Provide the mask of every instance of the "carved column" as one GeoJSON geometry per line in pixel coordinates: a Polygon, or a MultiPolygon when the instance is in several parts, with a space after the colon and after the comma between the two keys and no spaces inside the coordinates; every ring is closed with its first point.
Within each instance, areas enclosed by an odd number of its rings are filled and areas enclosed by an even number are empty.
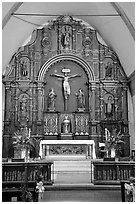
{"type": "Polygon", "coordinates": [[[15,100],[15,122],[19,121],[18,120],[18,97],[16,95],[15,100]]]}
{"type": "MultiPolygon", "coordinates": [[[[30,77],[32,80],[34,75],[33,70],[33,61],[30,61],[30,77]]],[[[31,51],[31,53],[32,53],[32,52],[31,51]]]]}
{"type": "Polygon", "coordinates": [[[20,67],[19,60],[16,60],[16,79],[19,79],[20,76],[19,75],[20,67]]]}
{"type": "Polygon", "coordinates": [[[39,82],[38,85],[38,121],[40,122],[42,120],[43,106],[44,99],[43,98],[43,86],[42,82],[39,82]]]}
{"type": "Polygon", "coordinates": [[[103,89],[101,84],[100,87],[100,119],[103,120],[104,119],[103,110],[103,89]]]}
{"type": "MultiPolygon", "coordinates": [[[[32,89],[34,88],[30,87],[30,91],[29,104],[29,110],[30,112],[29,117],[29,121],[32,122],[32,114],[33,108],[35,111],[35,106],[33,106],[33,98],[32,89]]],[[[35,98],[34,99],[35,101],[35,98]]]]}
{"type": "Polygon", "coordinates": [[[92,88],[90,84],[89,93],[89,100],[91,101],[89,101],[91,113],[91,118],[89,119],[94,120],[95,120],[95,90],[96,88],[95,83],[92,83],[92,88]]]}
{"type": "Polygon", "coordinates": [[[123,88],[122,101],[122,109],[123,109],[122,113],[122,117],[124,121],[124,123],[127,123],[128,119],[128,109],[127,105],[128,107],[127,100],[127,88],[126,84],[123,88]]]}
{"type": "Polygon", "coordinates": [[[10,109],[11,99],[11,95],[10,86],[8,85],[6,85],[5,90],[5,115],[4,119],[5,121],[9,121],[10,117],[10,109]]]}
{"type": "Polygon", "coordinates": [[[118,105],[118,98],[116,94],[116,88],[115,86],[114,93],[115,96],[114,101],[114,105],[115,105],[114,109],[115,113],[114,111],[114,116],[115,120],[118,120],[118,111],[117,113],[118,105]]]}
{"type": "Polygon", "coordinates": [[[100,80],[102,78],[104,78],[103,71],[103,62],[101,60],[99,63],[100,68],[99,66],[99,72],[100,72],[99,76],[100,80]]]}
{"type": "Polygon", "coordinates": [[[117,62],[115,60],[114,65],[114,80],[118,79],[117,78],[117,62]]]}

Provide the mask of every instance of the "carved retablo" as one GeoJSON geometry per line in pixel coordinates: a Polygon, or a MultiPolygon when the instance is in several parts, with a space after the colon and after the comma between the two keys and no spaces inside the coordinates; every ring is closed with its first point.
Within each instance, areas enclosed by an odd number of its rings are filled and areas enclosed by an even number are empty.
{"type": "Polygon", "coordinates": [[[122,147],[122,153],[125,157],[129,155],[129,148],[128,115],[127,79],[119,60],[117,54],[106,45],[98,39],[97,31],[84,22],[71,16],[59,16],[58,18],[51,21],[43,27],[39,28],[32,33],[32,38],[30,42],[17,51],[10,62],[7,71],[3,77],[3,81],[5,88],[5,106],[3,138],[3,153],[4,157],[8,156],[13,157],[14,151],[12,143],[12,137],[17,130],[26,125],[30,129],[33,136],[48,140],[58,140],[62,139],[62,134],[71,134],[70,139],[85,140],[90,140],[93,138],[96,144],[96,150],[98,154],[98,143],[102,141],[105,135],[105,127],[109,130],[111,135],[114,127],[124,135],[124,147],[122,147]]]}

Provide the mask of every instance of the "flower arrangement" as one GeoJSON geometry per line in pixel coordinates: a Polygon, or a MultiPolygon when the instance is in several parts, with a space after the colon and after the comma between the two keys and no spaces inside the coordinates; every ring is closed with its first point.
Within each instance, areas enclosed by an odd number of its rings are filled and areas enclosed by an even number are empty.
{"type": "Polygon", "coordinates": [[[14,135],[13,140],[13,144],[17,151],[21,152],[21,151],[25,150],[25,157],[27,161],[29,155],[28,155],[30,150],[32,150],[35,146],[33,140],[33,139],[30,134],[30,128],[28,129],[26,125],[23,129],[22,127],[20,131],[18,130],[14,135]]]}
{"type": "Polygon", "coordinates": [[[110,133],[108,129],[106,127],[105,129],[105,143],[104,147],[105,145],[105,150],[104,150],[106,153],[108,158],[108,153],[111,149],[111,157],[115,157],[116,155],[115,156],[115,151],[117,148],[119,144],[124,143],[123,139],[122,141],[123,135],[119,134],[122,132],[120,130],[117,134],[116,132],[116,128],[114,129],[112,135],[110,133]]]}

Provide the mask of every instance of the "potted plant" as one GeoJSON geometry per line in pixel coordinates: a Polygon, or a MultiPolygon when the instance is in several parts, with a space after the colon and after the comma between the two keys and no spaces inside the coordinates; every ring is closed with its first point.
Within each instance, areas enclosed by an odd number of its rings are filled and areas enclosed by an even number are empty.
{"type": "Polygon", "coordinates": [[[30,149],[31,151],[34,147],[35,149],[35,146],[33,140],[33,139],[30,134],[30,129],[26,128],[28,127],[26,126],[22,128],[21,128],[20,132],[19,129],[15,134],[13,138],[13,144],[17,151],[17,152],[21,152],[21,158],[25,158],[26,163],[29,159],[30,149]]]}

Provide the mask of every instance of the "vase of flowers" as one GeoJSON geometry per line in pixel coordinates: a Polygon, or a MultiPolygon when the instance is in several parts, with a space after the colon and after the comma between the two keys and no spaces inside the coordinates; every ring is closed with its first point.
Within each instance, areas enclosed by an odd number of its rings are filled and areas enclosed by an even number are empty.
{"type": "Polygon", "coordinates": [[[118,153],[118,148],[120,144],[124,143],[125,142],[121,139],[123,139],[123,134],[122,136],[120,130],[117,134],[116,131],[116,129],[113,130],[113,135],[111,136],[109,140],[111,141],[109,141],[110,143],[111,157],[115,157],[119,156],[118,153]]]}
{"type": "Polygon", "coordinates": [[[25,158],[25,162],[28,162],[29,161],[30,149],[31,151],[34,147],[35,149],[35,146],[33,140],[33,139],[30,134],[30,127],[28,130],[27,126],[24,127],[20,129],[22,130],[18,130],[15,134],[13,138],[13,144],[16,150],[21,153],[21,158],[25,158]]]}
{"type": "Polygon", "coordinates": [[[111,158],[115,158],[117,156],[117,152],[119,144],[124,143],[123,139],[122,141],[123,135],[119,134],[122,132],[120,130],[117,134],[116,131],[117,131],[116,128],[114,129],[113,130],[112,136],[110,133],[108,129],[106,127],[105,130],[105,140],[104,147],[105,147],[103,151],[106,153],[106,157],[109,157],[109,153],[110,151],[110,156],[111,158]]]}

